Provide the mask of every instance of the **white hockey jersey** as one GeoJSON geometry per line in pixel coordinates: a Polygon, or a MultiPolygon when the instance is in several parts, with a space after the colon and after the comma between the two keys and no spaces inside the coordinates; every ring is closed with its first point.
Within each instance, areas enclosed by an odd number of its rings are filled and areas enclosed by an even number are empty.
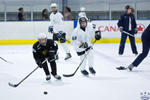
{"type": "Polygon", "coordinates": [[[59,33],[57,32],[62,31],[64,32],[63,22],[64,24],[63,19],[63,15],[59,12],[58,11],[55,15],[53,12],[50,14],[49,20],[50,18],[50,26],[53,26],[53,29],[55,33],[59,33]]]}
{"type": "Polygon", "coordinates": [[[85,50],[85,48],[80,48],[78,47],[82,44],[81,43],[87,42],[89,47],[90,45],[91,47],[91,42],[92,38],[96,37],[95,36],[95,32],[91,24],[87,24],[85,31],[84,31],[79,27],[75,28],[73,31],[72,35],[72,39],[71,43],[75,48],[76,52],[80,52],[85,50]]]}

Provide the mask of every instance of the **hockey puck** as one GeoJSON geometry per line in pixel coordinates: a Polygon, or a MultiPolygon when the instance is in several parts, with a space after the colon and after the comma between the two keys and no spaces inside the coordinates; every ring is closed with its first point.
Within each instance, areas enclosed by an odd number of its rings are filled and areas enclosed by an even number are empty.
{"type": "Polygon", "coordinates": [[[46,91],[44,91],[44,94],[47,95],[49,93],[46,91]]]}
{"type": "Polygon", "coordinates": [[[120,67],[116,67],[116,69],[121,70],[126,70],[128,68],[121,66],[120,67]]]}

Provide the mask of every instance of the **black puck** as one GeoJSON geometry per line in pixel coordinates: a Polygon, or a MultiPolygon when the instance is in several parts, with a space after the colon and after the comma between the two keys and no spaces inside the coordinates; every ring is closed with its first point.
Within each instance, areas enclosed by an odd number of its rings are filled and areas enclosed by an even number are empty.
{"type": "Polygon", "coordinates": [[[119,67],[118,67],[115,69],[122,70],[126,70],[128,68],[121,66],[119,67]]]}
{"type": "Polygon", "coordinates": [[[44,94],[47,95],[49,93],[46,91],[44,91],[44,94]]]}

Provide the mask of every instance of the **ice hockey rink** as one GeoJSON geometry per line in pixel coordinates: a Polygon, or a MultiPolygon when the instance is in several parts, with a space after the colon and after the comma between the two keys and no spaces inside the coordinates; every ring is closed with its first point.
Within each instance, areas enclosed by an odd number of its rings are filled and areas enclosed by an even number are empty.
{"type": "MultiPolygon", "coordinates": [[[[4,58],[13,63],[14,64],[7,63],[0,59],[0,96],[1,100],[141,100],[141,93],[148,91],[150,91],[150,55],[145,59],[139,67],[134,69],[133,72],[115,70],[117,69],[115,68],[121,65],[126,66],[130,64],[136,57],[131,51],[130,44],[126,44],[125,52],[123,56],[118,56],[118,50],[119,44],[96,44],[94,47],[95,56],[94,61],[95,62],[94,66],[97,72],[95,76],[90,74],[88,78],[84,76],[80,73],[80,69],[73,77],[68,78],[62,77],[61,81],[56,80],[52,77],[51,81],[47,82],[45,79],[45,75],[42,69],[39,68],[36,72],[31,75],[30,77],[17,87],[15,88],[9,86],[7,82],[17,83],[35,68],[38,65],[36,65],[32,55],[32,45],[0,45],[0,56],[4,58]],[[49,93],[46,95],[42,94],[45,90],[49,93]]],[[[58,69],[58,74],[62,75],[63,74],[68,74],[72,73],[76,69],[80,62],[79,58],[71,45],[70,47],[73,58],[67,61],[63,61],[65,54],[60,46],[59,53],[59,60],[57,61],[58,69]]],[[[137,47],[140,54],[142,47],[141,43],[138,43],[137,47]]]]}

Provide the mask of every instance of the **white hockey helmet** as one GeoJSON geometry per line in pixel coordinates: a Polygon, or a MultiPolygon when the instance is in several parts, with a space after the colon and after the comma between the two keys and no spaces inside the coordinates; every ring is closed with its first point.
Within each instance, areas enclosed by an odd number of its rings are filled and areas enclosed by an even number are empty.
{"type": "Polygon", "coordinates": [[[50,8],[56,7],[57,9],[57,4],[56,3],[52,3],[50,6],[50,8]]]}
{"type": "Polygon", "coordinates": [[[46,46],[47,42],[47,35],[43,33],[40,33],[38,36],[38,40],[41,45],[46,46]],[[46,40],[43,40],[44,39],[46,40]]]}
{"type": "Polygon", "coordinates": [[[85,12],[85,7],[81,7],[80,10],[81,12],[85,12]]]}
{"type": "Polygon", "coordinates": [[[43,39],[47,39],[47,35],[45,33],[42,33],[38,34],[38,38],[37,36],[38,40],[43,39]]]}

